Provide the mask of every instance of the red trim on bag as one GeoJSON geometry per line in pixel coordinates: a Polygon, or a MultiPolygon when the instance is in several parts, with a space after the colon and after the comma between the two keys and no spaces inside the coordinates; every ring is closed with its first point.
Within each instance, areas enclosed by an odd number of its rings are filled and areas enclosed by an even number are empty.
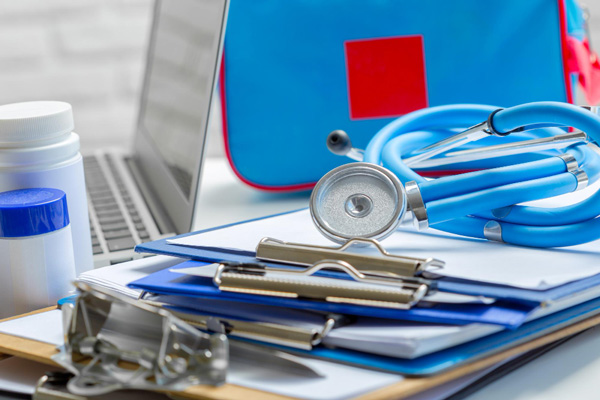
{"type": "Polygon", "coordinates": [[[583,40],[579,40],[575,37],[569,36],[568,41],[569,58],[567,63],[570,73],[574,73],[578,74],[578,82],[585,96],[586,101],[589,105],[600,103],[600,63],[597,55],[589,46],[589,42],[587,38],[583,38],[583,40]]]}
{"type": "Polygon", "coordinates": [[[235,175],[243,182],[248,185],[261,190],[278,192],[291,191],[303,191],[312,189],[317,182],[282,186],[273,186],[263,185],[252,182],[244,177],[238,170],[234,164],[232,158],[228,139],[227,116],[226,100],[225,79],[225,52],[223,52],[220,68],[220,82],[219,82],[221,106],[223,136],[225,152],[228,161],[235,175]]]}
{"type": "Polygon", "coordinates": [[[560,38],[563,62],[563,69],[567,99],[567,103],[573,103],[573,93],[569,68],[568,66],[569,54],[567,39],[568,39],[567,22],[565,7],[565,0],[558,0],[559,25],[560,27],[560,38]]]}

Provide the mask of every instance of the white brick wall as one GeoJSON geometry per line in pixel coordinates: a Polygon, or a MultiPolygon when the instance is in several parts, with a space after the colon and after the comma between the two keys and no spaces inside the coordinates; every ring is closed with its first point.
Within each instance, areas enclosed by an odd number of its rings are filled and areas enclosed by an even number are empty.
{"type": "MultiPolygon", "coordinates": [[[[0,104],[31,100],[54,99],[70,102],[74,108],[77,132],[81,135],[83,150],[100,145],[122,146],[129,141],[134,128],[147,39],[151,20],[152,0],[0,0],[0,104]]],[[[592,41],[596,49],[600,51],[600,0],[587,0],[592,17],[592,41]]],[[[220,135],[220,116],[213,118],[209,143],[209,154],[222,154],[222,145],[220,135]]]]}
{"type": "Polygon", "coordinates": [[[152,1],[148,0],[16,0],[0,0],[0,104],[20,101],[44,99],[55,99],[69,102],[73,105],[77,132],[81,135],[83,149],[90,148],[100,143],[122,145],[124,137],[130,137],[137,111],[136,106],[142,73],[147,38],[150,26],[152,1]]]}

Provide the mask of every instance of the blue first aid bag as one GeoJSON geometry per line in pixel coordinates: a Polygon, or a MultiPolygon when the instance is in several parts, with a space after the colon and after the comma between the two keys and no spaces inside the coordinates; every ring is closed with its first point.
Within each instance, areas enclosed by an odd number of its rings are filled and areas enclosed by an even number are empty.
{"type": "Polygon", "coordinates": [[[325,143],[328,132],[338,129],[347,131],[356,147],[364,148],[373,134],[394,118],[425,107],[459,103],[487,104],[505,107],[527,102],[546,100],[572,102],[578,69],[569,44],[585,40],[582,13],[574,0],[432,0],[420,1],[398,0],[231,0],[220,83],[226,153],[235,172],[246,183],[264,190],[307,190],[325,173],[348,160],[328,152],[325,143]]]}

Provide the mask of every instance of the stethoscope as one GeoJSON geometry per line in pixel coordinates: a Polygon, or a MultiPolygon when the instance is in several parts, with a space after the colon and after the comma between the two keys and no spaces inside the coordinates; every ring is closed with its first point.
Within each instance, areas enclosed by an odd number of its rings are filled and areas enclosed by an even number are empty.
{"type": "Polygon", "coordinates": [[[345,155],[360,162],[347,164],[334,169],[321,178],[314,188],[310,201],[311,216],[320,232],[333,241],[341,243],[356,237],[382,240],[392,234],[403,221],[412,220],[419,231],[430,227],[459,235],[535,247],[555,247],[576,245],[600,239],[600,190],[577,204],[555,208],[517,205],[524,202],[547,198],[579,190],[596,181],[600,174],[600,150],[595,143],[600,143],[600,119],[595,108],[585,108],[559,102],[536,102],[503,109],[480,105],[453,105],[427,108],[402,116],[382,128],[370,141],[364,151],[353,148],[347,135],[341,131],[333,131],[328,138],[328,148],[335,153],[345,155]],[[422,173],[439,173],[440,167],[456,171],[472,171],[429,180],[412,170],[417,169],[422,173]],[[567,132],[563,127],[573,127],[584,132],[567,132]]]}

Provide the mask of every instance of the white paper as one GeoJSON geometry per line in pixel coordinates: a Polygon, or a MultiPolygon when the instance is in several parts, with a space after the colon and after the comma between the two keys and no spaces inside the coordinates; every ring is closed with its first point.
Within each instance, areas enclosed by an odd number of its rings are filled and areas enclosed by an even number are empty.
{"type": "Polygon", "coordinates": [[[234,384],[296,398],[315,400],[332,400],[353,398],[377,389],[397,383],[403,380],[402,376],[367,370],[314,359],[304,359],[303,362],[312,368],[317,370],[324,374],[325,378],[305,378],[291,375],[275,369],[264,368],[260,363],[248,365],[237,364],[232,365],[228,373],[228,382],[234,384]]]}
{"type": "Polygon", "coordinates": [[[329,333],[323,342],[324,344],[361,351],[402,358],[414,358],[461,344],[501,331],[503,327],[485,324],[470,324],[461,326],[426,324],[380,320],[362,321],[354,324],[337,328],[329,333]]]}
{"type": "Polygon", "coordinates": [[[35,314],[24,317],[3,322],[0,323],[0,333],[1,333],[56,345],[64,343],[62,324],[62,316],[60,310],[53,310],[35,314]]]}
{"type": "Polygon", "coordinates": [[[137,298],[140,294],[140,290],[130,289],[126,285],[137,280],[181,262],[183,261],[179,258],[164,256],[153,256],[101,268],[82,273],[76,280],[86,283],[96,284],[133,298],[137,298]]]}
{"type": "MultiPolygon", "coordinates": [[[[600,273],[600,241],[563,249],[537,249],[515,246],[483,240],[466,238],[430,229],[426,232],[398,231],[381,243],[390,253],[418,257],[436,257],[446,262],[445,267],[437,272],[447,276],[532,289],[545,289],[600,273]]],[[[264,236],[290,242],[327,246],[334,246],[331,242],[320,234],[315,227],[307,209],[292,213],[169,241],[169,244],[197,247],[224,248],[254,252],[257,244],[264,236]]],[[[376,250],[369,248],[354,248],[356,252],[375,254],[376,250]]]]}

